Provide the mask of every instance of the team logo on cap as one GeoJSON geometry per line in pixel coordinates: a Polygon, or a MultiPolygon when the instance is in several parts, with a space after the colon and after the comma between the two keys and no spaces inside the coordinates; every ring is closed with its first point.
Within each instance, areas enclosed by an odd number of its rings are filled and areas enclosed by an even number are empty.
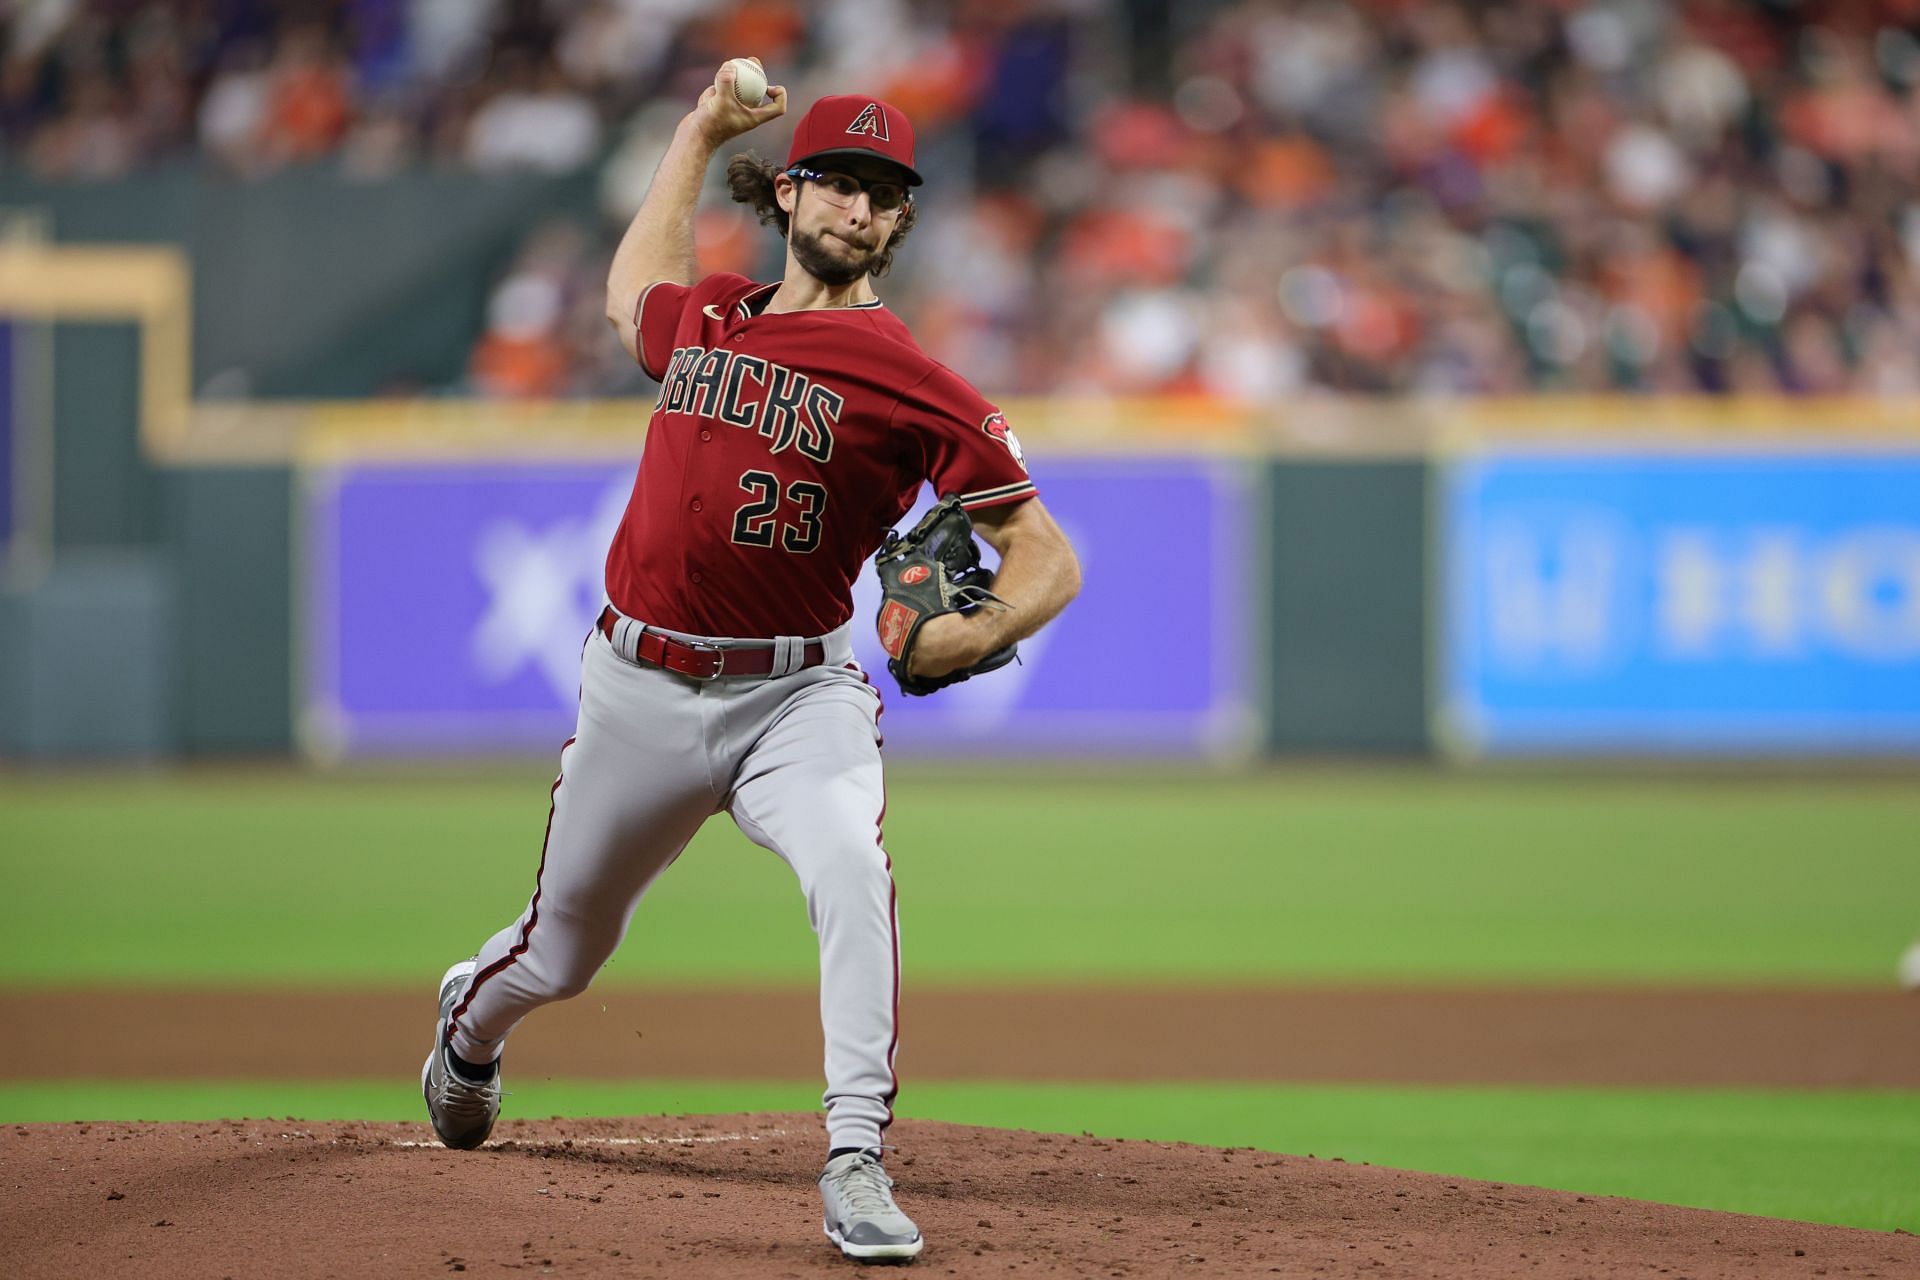
{"type": "Polygon", "coordinates": [[[878,103],[869,103],[854,120],[845,132],[849,134],[869,134],[881,142],[890,141],[885,115],[879,108],[878,103]]]}
{"type": "Polygon", "coordinates": [[[1024,472],[1027,468],[1022,448],[1016,436],[1008,425],[1003,414],[996,412],[987,417],[982,424],[982,430],[1005,445],[1024,472]]]}

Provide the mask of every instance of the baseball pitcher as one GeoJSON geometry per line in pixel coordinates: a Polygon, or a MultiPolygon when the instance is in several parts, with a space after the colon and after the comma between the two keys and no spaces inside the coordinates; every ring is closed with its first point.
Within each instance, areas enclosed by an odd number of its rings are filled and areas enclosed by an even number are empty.
{"type": "Polygon", "coordinates": [[[913,126],[895,106],[864,95],[823,97],[800,119],[784,166],[738,154],[728,163],[728,184],[787,243],[783,278],[762,284],[725,272],[695,280],[692,223],[705,171],[725,143],[785,113],[786,91],[774,86],[757,106],[739,100],[730,63],[684,119],[610,265],[607,312],[628,352],[661,384],[630,501],[607,556],[607,605],[583,653],[577,733],[562,749],[533,897],[517,919],[444,975],[422,1088],[436,1133],[448,1147],[475,1149],[488,1137],[501,1105],[500,1061],[507,1036],[534,1007],[582,993],[618,945],[643,895],[709,817],[722,811],[799,876],[819,945],[828,1154],[820,1184],[827,1234],[849,1258],[909,1260],[922,1250],[922,1234],[895,1204],[880,1155],[895,1096],[900,972],[896,895],[884,840],[879,690],[851,656],[852,583],[875,553],[886,596],[877,624],[901,687],[920,694],[995,668],[1070,601],[1080,585],[1075,554],[1041,503],[1006,419],[962,378],[927,355],[873,291],[916,219],[913,126]],[[945,500],[906,537],[891,533],[927,483],[945,500]],[[997,575],[981,569],[974,530],[1001,555],[997,575]]]}

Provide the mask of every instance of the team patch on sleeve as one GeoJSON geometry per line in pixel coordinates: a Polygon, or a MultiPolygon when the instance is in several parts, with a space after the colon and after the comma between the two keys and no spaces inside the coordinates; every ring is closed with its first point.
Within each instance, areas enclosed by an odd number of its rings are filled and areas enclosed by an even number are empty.
{"type": "Polygon", "coordinates": [[[1023,472],[1027,470],[1023,452],[1017,437],[1008,424],[1003,413],[996,411],[988,416],[982,423],[982,428],[988,435],[1001,442],[1008,450],[1023,472]]]}

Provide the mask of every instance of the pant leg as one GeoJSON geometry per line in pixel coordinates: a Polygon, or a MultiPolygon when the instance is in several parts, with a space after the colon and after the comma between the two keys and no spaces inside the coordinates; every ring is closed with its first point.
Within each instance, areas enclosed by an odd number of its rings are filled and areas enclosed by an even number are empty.
{"type": "Polygon", "coordinates": [[[457,1055],[481,1063],[499,1058],[506,1036],[534,1007],[581,993],[617,947],[647,886],[678,856],[705,819],[718,809],[721,789],[709,770],[703,708],[696,687],[664,672],[623,664],[596,632],[583,655],[581,707],[576,735],[562,751],[533,898],[517,920],[490,938],[478,954],[478,968],[450,1017],[446,1033],[457,1055]]]}
{"type": "Polygon", "coordinates": [[[897,910],[890,861],[881,841],[885,799],[877,722],[878,698],[854,673],[821,671],[793,678],[808,682],[792,694],[742,761],[729,809],[744,833],[785,860],[799,877],[819,944],[821,1021],[824,1032],[827,1126],[832,1147],[879,1146],[897,1089],[895,1070],[900,980],[897,910]]]}

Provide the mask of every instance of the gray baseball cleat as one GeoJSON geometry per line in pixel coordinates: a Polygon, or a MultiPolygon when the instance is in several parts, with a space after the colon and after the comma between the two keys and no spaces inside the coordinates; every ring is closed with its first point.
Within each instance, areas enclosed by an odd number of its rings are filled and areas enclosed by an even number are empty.
{"type": "Polygon", "coordinates": [[[847,1257],[864,1261],[910,1261],[921,1252],[924,1241],[916,1225],[899,1210],[891,1194],[893,1183],[877,1157],[869,1151],[855,1151],[829,1161],[818,1182],[824,1205],[824,1231],[847,1257]]]}
{"type": "Polygon", "coordinates": [[[454,965],[443,975],[439,990],[438,1013],[433,1048],[422,1069],[422,1089],[433,1128],[445,1147],[466,1150],[476,1149],[487,1139],[500,1112],[502,1093],[499,1069],[487,1083],[472,1083],[453,1071],[447,1059],[446,1025],[453,1008],[477,965],[473,958],[454,965]]]}

